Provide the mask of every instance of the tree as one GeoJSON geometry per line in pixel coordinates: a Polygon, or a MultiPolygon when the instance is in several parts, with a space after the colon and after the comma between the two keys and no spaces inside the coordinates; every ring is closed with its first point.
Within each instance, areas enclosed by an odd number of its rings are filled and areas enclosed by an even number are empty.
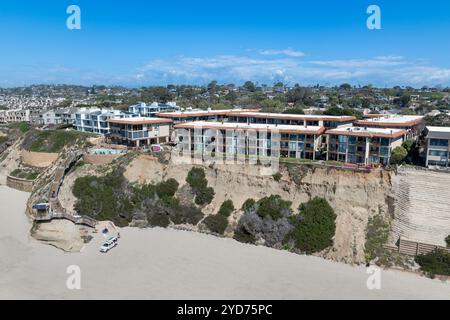
{"type": "Polygon", "coordinates": [[[290,208],[292,203],[288,201],[283,200],[279,195],[272,195],[269,197],[265,197],[258,201],[257,206],[257,213],[261,218],[270,217],[274,220],[277,220],[285,216],[288,216],[291,212],[290,208]]]}
{"type": "Polygon", "coordinates": [[[207,87],[208,91],[211,93],[215,93],[217,90],[217,86],[218,82],[214,80],[215,81],[210,82],[207,87]]]}
{"type": "Polygon", "coordinates": [[[394,165],[402,164],[408,155],[408,151],[402,146],[396,148],[392,151],[390,163],[394,165]]]}
{"type": "Polygon", "coordinates": [[[243,86],[245,90],[249,91],[250,92],[254,92],[256,91],[256,87],[254,83],[250,81],[247,81],[243,86]]]}
{"type": "Polygon", "coordinates": [[[261,108],[261,112],[274,113],[280,113],[284,111],[284,107],[283,103],[277,100],[265,100],[260,103],[261,108]]]}
{"type": "Polygon", "coordinates": [[[326,115],[335,116],[353,116],[360,119],[361,117],[362,119],[362,113],[354,109],[346,108],[331,107],[323,113],[326,115]]]}
{"type": "Polygon", "coordinates": [[[215,196],[215,192],[213,188],[207,186],[208,182],[203,168],[199,168],[193,167],[189,172],[186,181],[191,187],[193,191],[196,196],[195,199],[195,203],[200,206],[210,204],[215,196]]]}
{"type": "Polygon", "coordinates": [[[302,115],[304,114],[304,110],[302,108],[298,107],[296,108],[292,108],[284,111],[283,114],[297,114],[302,115]]]}
{"type": "Polygon", "coordinates": [[[339,87],[344,90],[350,90],[352,87],[350,84],[346,83],[343,84],[339,87]]]}
{"type": "Polygon", "coordinates": [[[325,199],[321,198],[316,198],[300,206],[299,211],[299,216],[292,219],[295,228],[288,236],[288,240],[294,240],[295,247],[308,254],[319,252],[329,247],[333,244],[333,239],[335,235],[336,227],[336,215],[333,209],[325,199]]]}

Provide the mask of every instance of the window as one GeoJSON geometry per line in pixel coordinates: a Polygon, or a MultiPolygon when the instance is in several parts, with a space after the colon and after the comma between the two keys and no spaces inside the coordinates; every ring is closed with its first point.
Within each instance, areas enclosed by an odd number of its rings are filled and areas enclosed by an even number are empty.
{"type": "Polygon", "coordinates": [[[297,143],[295,142],[290,142],[289,144],[289,148],[290,150],[294,150],[298,149],[295,147],[297,147],[297,143]]]}
{"type": "Polygon", "coordinates": [[[431,146],[448,147],[449,143],[448,143],[449,141],[448,140],[440,139],[430,139],[430,144],[431,146]]]}
{"type": "Polygon", "coordinates": [[[448,153],[447,151],[430,150],[429,149],[429,154],[430,156],[434,156],[446,158],[448,153]]]}

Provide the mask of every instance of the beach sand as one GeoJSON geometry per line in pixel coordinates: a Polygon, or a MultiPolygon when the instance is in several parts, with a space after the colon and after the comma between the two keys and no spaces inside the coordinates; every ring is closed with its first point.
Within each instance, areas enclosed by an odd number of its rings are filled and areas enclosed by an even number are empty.
{"type": "Polygon", "coordinates": [[[98,252],[103,237],[99,234],[81,253],[66,253],[32,239],[28,236],[31,225],[24,213],[27,194],[0,186],[0,299],[196,299],[423,299],[450,299],[450,283],[444,283],[438,280],[431,280],[412,274],[394,271],[383,271],[381,275],[382,290],[368,291],[366,284],[367,276],[365,268],[348,266],[313,257],[301,256],[267,248],[244,245],[229,239],[223,239],[196,233],[159,229],[142,229],[122,228],[119,246],[106,255],[98,252]],[[66,286],[68,275],[66,271],[71,264],[81,267],[81,290],[69,290],[66,286]]]}

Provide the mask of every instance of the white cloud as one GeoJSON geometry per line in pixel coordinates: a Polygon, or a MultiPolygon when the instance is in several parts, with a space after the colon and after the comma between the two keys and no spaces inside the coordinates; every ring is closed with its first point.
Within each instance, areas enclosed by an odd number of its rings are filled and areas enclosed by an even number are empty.
{"type": "MultiPolygon", "coordinates": [[[[370,83],[380,86],[409,85],[417,87],[423,86],[450,85],[450,68],[445,68],[434,65],[428,60],[422,59],[410,60],[404,57],[391,55],[381,56],[365,59],[302,59],[285,55],[224,55],[201,57],[194,57],[182,56],[151,60],[144,65],[129,72],[118,72],[84,69],[59,65],[23,65],[19,68],[11,67],[5,70],[0,70],[0,73],[14,75],[17,84],[32,83],[67,83],[90,84],[154,85],[175,84],[205,84],[214,79],[222,83],[242,83],[248,80],[268,84],[280,81],[291,84],[298,83],[305,85],[316,84],[336,85],[346,82],[356,85],[364,85],[370,83]]],[[[0,85],[7,85],[4,78],[0,85]]]]}
{"type": "Polygon", "coordinates": [[[283,81],[289,83],[313,84],[317,83],[338,84],[345,82],[349,82],[353,84],[362,84],[373,83],[381,86],[406,85],[420,86],[425,85],[450,84],[450,69],[436,67],[429,65],[423,61],[410,61],[400,56],[381,56],[368,59],[311,60],[299,59],[292,57],[255,57],[232,55],[210,57],[188,57],[182,56],[171,59],[160,59],[151,61],[137,71],[142,82],[147,84],[166,83],[192,83],[203,84],[213,79],[217,79],[221,82],[233,82],[240,83],[247,80],[257,81],[261,83],[271,83],[275,81],[283,81]]]}
{"type": "Polygon", "coordinates": [[[272,56],[279,55],[284,55],[290,57],[303,57],[306,55],[305,53],[300,51],[296,51],[290,48],[282,50],[269,49],[267,50],[259,50],[258,53],[262,55],[272,56]]]}

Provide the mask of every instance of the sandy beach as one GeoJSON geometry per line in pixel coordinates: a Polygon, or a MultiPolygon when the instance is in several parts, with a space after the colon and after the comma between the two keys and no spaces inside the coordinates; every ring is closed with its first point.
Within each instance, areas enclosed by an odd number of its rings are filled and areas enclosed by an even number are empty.
{"type": "Polygon", "coordinates": [[[121,230],[120,245],[108,254],[102,254],[98,252],[103,237],[99,234],[81,253],[67,254],[31,239],[29,235],[30,224],[24,213],[25,204],[28,194],[0,186],[0,299],[7,299],[222,299],[440,299],[450,299],[450,283],[443,283],[438,280],[431,280],[412,274],[394,271],[382,271],[381,290],[368,291],[366,284],[367,276],[365,268],[339,264],[312,257],[300,256],[267,248],[244,245],[229,239],[222,239],[200,234],[172,230],[154,229],[143,230],[127,228],[121,230]],[[81,290],[70,290],[66,288],[67,268],[72,265],[81,267],[81,290]]]}

